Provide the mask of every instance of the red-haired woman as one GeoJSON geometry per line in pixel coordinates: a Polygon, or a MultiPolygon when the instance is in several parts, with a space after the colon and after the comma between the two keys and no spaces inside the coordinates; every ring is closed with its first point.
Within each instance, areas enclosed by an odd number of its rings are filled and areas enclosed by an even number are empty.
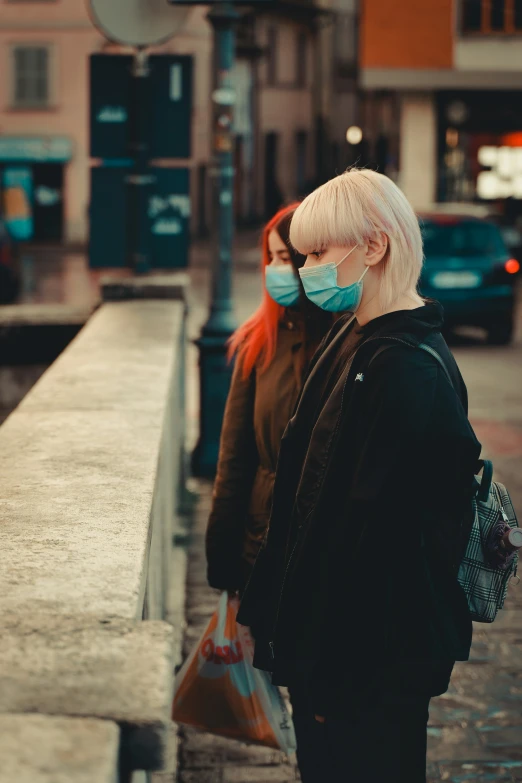
{"type": "Polygon", "coordinates": [[[291,219],[298,205],[294,204],[279,211],[264,228],[262,239],[262,269],[265,285],[262,303],[258,309],[233,335],[230,345],[230,355],[237,357],[223,423],[219,458],[206,540],[209,585],[218,589],[234,591],[243,589],[266,532],[271,508],[274,478],[281,438],[294,409],[308,363],[320,341],[331,325],[331,317],[306,299],[297,271],[307,260],[292,248],[289,237],[291,219]]]}

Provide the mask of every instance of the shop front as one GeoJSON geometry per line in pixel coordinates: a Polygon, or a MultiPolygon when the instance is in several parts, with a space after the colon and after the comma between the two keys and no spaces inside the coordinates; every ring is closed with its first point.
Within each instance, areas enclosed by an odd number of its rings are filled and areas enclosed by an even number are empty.
{"type": "Polygon", "coordinates": [[[9,231],[15,240],[24,241],[62,241],[64,233],[64,169],[72,157],[72,141],[66,137],[25,137],[5,136],[0,138],[0,210],[9,231]]]}
{"type": "Polygon", "coordinates": [[[493,91],[441,91],[437,96],[438,136],[438,202],[474,202],[487,204],[508,222],[515,222],[522,219],[522,91],[497,90],[493,91]]]}

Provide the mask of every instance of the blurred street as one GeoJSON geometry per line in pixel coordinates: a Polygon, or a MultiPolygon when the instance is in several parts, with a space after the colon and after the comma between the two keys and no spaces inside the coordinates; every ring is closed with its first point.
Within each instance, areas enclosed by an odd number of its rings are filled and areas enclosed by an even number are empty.
{"type": "MultiPolygon", "coordinates": [[[[449,692],[432,702],[429,735],[429,783],[440,781],[483,783],[505,783],[522,779],[522,586],[510,588],[505,609],[492,626],[476,625],[471,660],[456,667],[449,692]]],[[[453,338],[452,346],[468,387],[471,419],[487,455],[494,461],[497,479],[507,483],[519,514],[522,518],[522,410],[520,403],[522,384],[522,308],[519,303],[515,337],[512,345],[500,348],[486,345],[480,331],[466,330],[453,338]]],[[[250,748],[238,742],[214,738],[187,729],[181,751],[181,783],[264,783],[297,779],[295,767],[284,762],[280,754],[263,749],[250,748]]],[[[23,268],[31,271],[24,283],[23,302],[59,302],[79,305],[96,304],[100,274],[88,270],[85,257],[80,253],[58,253],[39,250],[27,255],[23,268]]],[[[200,496],[196,511],[190,556],[187,603],[188,630],[185,644],[187,652],[202,632],[216,604],[216,594],[206,586],[203,544],[211,487],[208,482],[192,480],[192,487],[200,496]]],[[[236,242],[234,284],[237,321],[247,318],[258,302],[261,288],[258,268],[257,231],[240,234],[236,242]]],[[[190,292],[189,337],[196,338],[206,317],[209,292],[208,260],[210,249],[207,243],[198,243],[194,248],[189,272],[192,284],[190,292]]],[[[188,386],[189,448],[193,447],[197,436],[199,416],[197,350],[191,343],[189,350],[188,386]]]]}

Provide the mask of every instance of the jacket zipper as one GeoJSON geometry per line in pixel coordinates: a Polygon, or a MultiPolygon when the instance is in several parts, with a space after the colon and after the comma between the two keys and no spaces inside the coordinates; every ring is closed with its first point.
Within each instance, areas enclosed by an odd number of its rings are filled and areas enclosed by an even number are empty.
{"type": "MultiPolygon", "coordinates": [[[[273,624],[272,639],[268,642],[271,653],[272,660],[275,660],[275,649],[274,638],[280,614],[283,593],[289,568],[293,558],[297,545],[298,541],[296,540],[287,563],[281,586],[274,625],[273,624]]],[[[369,339],[364,345],[366,346],[372,342],[378,342],[382,340],[386,340],[404,344],[411,348],[415,346],[399,338],[384,337],[369,339]]],[[[351,373],[357,355],[360,349],[358,349],[354,355],[350,370],[351,373]]],[[[302,525],[298,528],[298,532],[304,526],[302,525]]],[[[304,525],[307,520],[305,520],[304,525]]]]}

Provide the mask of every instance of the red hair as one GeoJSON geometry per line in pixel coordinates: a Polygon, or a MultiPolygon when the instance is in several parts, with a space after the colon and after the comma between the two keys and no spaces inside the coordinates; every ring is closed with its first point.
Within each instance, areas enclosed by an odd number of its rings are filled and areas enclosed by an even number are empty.
{"type": "Polygon", "coordinates": [[[263,296],[262,303],[252,316],[236,330],[230,339],[228,353],[231,359],[235,354],[242,365],[242,375],[245,379],[249,376],[258,361],[261,373],[269,366],[274,357],[277,343],[278,325],[284,313],[284,308],[278,304],[269,296],[265,286],[265,267],[270,264],[268,237],[272,230],[277,230],[278,224],[298,207],[299,203],[294,203],[279,210],[264,227],[262,235],[262,244],[261,269],[263,281],[263,296]]]}

